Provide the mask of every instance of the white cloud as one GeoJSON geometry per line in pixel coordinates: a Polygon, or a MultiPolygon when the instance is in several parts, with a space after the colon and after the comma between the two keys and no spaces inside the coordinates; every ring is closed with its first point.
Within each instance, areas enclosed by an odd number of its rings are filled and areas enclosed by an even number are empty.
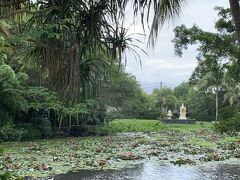
{"type": "Polygon", "coordinates": [[[150,67],[159,69],[168,70],[174,70],[189,69],[193,69],[196,65],[196,63],[184,64],[186,63],[181,63],[180,60],[170,60],[156,59],[158,60],[154,59],[156,60],[148,60],[149,62],[150,63],[145,66],[150,66],[150,67]]]}

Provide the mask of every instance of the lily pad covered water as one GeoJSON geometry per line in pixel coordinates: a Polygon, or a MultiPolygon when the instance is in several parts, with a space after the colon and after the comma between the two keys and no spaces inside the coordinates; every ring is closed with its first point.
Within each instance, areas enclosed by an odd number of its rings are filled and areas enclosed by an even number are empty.
{"type": "Polygon", "coordinates": [[[145,168],[153,163],[164,164],[173,167],[186,166],[194,168],[203,165],[204,166],[216,161],[220,164],[230,161],[234,161],[240,159],[240,138],[221,135],[206,129],[201,128],[186,132],[176,129],[163,130],[160,132],[138,133],[120,133],[112,136],[79,138],[71,138],[19,143],[12,143],[2,144],[5,150],[0,156],[0,172],[10,171],[15,176],[24,176],[43,177],[54,176],[58,174],[64,174],[70,172],[78,172],[84,170],[97,170],[94,172],[109,170],[120,170],[125,168],[140,167],[142,163],[145,168]]]}

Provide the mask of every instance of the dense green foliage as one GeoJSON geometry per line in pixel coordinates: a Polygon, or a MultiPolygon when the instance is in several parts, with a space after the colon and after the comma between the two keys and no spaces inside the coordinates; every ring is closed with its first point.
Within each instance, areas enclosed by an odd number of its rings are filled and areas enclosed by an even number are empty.
{"type": "MultiPolygon", "coordinates": [[[[119,88],[115,85],[125,80],[130,82],[126,84],[130,88],[122,94],[130,93],[128,97],[134,95],[132,102],[127,108],[127,102],[120,103],[120,108],[125,107],[124,112],[130,112],[136,108],[134,99],[141,91],[141,90],[135,79],[126,74],[122,71],[118,73],[123,77],[124,80],[115,81],[111,74],[116,71],[115,65],[120,63],[126,49],[131,50],[136,54],[136,50],[132,47],[133,39],[126,34],[128,31],[119,25],[118,19],[112,18],[111,22],[106,20],[107,17],[114,16],[120,12],[111,8],[117,7],[113,1],[110,7],[107,1],[102,2],[92,1],[60,1],[39,1],[30,3],[31,7],[32,15],[18,13],[18,18],[1,17],[0,44],[0,141],[16,140],[34,138],[41,138],[52,137],[56,135],[85,135],[94,133],[94,126],[101,124],[106,120],[106,110],[111,104],[107,103],[99,91],[112,78],[116,89],[119,88]]],[[[21,8],[29,5],[22,2],[14,1],[1,6],[0,15],[4,15],[9,12],[15,12],[14,2],[21,8]]]]}
{"type": "Polygon", "coordinates": [[[126,73],[123,67],[118,67],[114,66],[111,71],[107,82],[103,84],[103,88],[101,90],[99,99],[104,103],[107,108],[107,115],[111,118],[112,116],[112,119],[117,118],[143,118],[144,114],[147,110],[148,106],[147,107],[148,101],[148,95],[144,92],[139,83],[133,75],[126,73]]]}
{"type": "Polygon", "coordinates": [[[194,88],[190,88],[188,93],[186,97],[186,103],[188,106],[188,112],[189,116],[197,120],[208,121],[214,120],[215,115],[214,98],[212,94],[201,92],[203,91],[194,90],[194,88]]]}
{"type": "Polygon", "coordinates": [[[174,40],[176,54],[182,56],[182,50],[193,44],[199,44],[198,64],[189,81],[185,82],[173,89],[165,87],[153,91],[150,95],[145,93],[133,75],[126,73],[121,63],[126,50],[130,50],[138,57],[137,50],[141,49],[134,44],[134,39],[129,36],[127,30],[120,25],[118,19],[112,19],[110,23],[106,20],[106,16],[112,16],[120,13],[117,8],[113,12],[110,7],[116,7],[114,3],[107,7],[105,2],[89,1],[85,6],[81,6],[81,0],[77,5],[72,1],[64,1],[55,7],[50,1],[39,1],[38,4],[32,3],[32,9],[35,13],[31,15],[27,14],[20,14],[21,19],[3,18],[0,22],[2,28],[0,34],[0,141],[8,141],[35,138],[47,138],[62,135],[83,135],[96,134],[96,126],[100,126],[113,119],[120,118],[129,118],[152,119],[165,118],[168,110],[172,110],[175,119],[179,117],[179,108],[182,103],[186,104],[188,109],[187,116],[196,120],[209,121],[216,119],[224,120],[232,117],[225,116],[224,111],[231,105],[235,106],[237,111],[240,103],[239,96],[238,60],[239,56],[238,46],[234,39],[234,26],[228,9],[218,8],[219,14],[219,19],[216,23],[217,33],[204,32],[196,26],[188,28],[183,25],[175,29],[176,36],[174,40]],[[94,22],[89,20],[94,16],[94,22]],[[100,4],[103,9],[98,9],[100,4]]]}
{"type": "Polygon", "coordinates": [[[216,124],[215,129],[216,127],[216,130],[221,132],[222,133],[235,134],[240,131],[240,114],[239,112],[232,116],[232,117],[221,120],[219,124],[216,124]]]}
{"type": "Polygon", "coordinates": [[[147,106],[148,104],[149,108],[148,113],[148,118],[155,118],[153,119],[162,118],[166,118],[167,111],[170,110],[173,112],[173,118],[178,118],[179,116],[179,109],[182,103],[186,105],[187,107],[187,117],[190,118],[195,119],[199,121],[209,121],[214,120],[214,115],[215,111],[214,104],[214,99],[211,93],[205,93],[201,91],[197,90],[193,87],[187,82],[184,82],[180,84],[180,85],[173,89],[168,88],[164,87],[160,89],[155,89],[149,97],[149,103],[145,105],[147,106]],[[151,116],[151,112],[152,114],[154,116],[151,116]]]}

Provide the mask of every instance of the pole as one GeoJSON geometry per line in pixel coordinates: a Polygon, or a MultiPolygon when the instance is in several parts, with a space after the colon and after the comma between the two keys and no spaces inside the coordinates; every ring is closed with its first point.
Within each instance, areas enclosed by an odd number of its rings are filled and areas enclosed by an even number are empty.
{"type": "Polygon", "coordinates": [[[218,88],[218,84],[216,87],[216,114],[215,121],[219,120],[218,119],[218,91],[219,93],[218,88]]]}
{"type": "Polygon", "coordinates": [[[160,89],[162,89],[162,82],[160,80],[160,89]]]}

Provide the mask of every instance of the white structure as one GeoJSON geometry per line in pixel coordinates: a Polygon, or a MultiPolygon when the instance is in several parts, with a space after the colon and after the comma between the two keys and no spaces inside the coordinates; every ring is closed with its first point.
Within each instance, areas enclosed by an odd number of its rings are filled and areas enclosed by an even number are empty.
{"type": "Polygon", "coordinates": [[[187,119],[186,116],[186,108],[183,103],[182,106],[180,108],[180,115],[179,119],[187,119]]]}
{"type": "Polygon", "coordinates": [[[169,109],[167,114],[165,115],[167,115],[167,119],[172,119],[172,117],[173,115],[171,110],[169,109]]]}

